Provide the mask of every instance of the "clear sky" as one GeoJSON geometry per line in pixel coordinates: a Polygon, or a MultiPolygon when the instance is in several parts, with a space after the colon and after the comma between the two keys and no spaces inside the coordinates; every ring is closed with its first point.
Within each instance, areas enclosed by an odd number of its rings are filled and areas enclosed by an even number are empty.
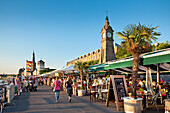
{"type": "Polygon", "coordinates": [[[36,61],[43,59],[46,63],[46,67],[55,68],[61,68],[66,65],[66,61],[67,62],[92,51],[100,48],[100,31],[104,24],[106,15],[106,10],[108,10],[108,15],[110,24],[114,30],[114,39],[116,43],[120,44],[121,40],[120,41],[116,35],[115,36],[116,32],[122,31],[125,26],[129,24],[136,24],[139,22],[146,25],[151,24],[155,26],[159,25],[158,31],[162,34],[159,38],[157,42],[161,43],[170,40],[170,0],[0,0],[0,74],[5,73],[18,73],[19,68],[25,67],[26,63],[26,60],[32,60],[32,54],[35,50],[36,61]]]}

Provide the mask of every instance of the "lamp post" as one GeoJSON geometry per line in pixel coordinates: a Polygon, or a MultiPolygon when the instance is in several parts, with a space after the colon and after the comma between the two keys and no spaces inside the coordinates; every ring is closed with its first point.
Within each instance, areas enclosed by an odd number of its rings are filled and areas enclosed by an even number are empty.
{"type": "Polygon", "coordinates": [[[156,41],[154,45],[155,47],[155,51],[157,51],[157,49],[158,43],[156,41]]]}

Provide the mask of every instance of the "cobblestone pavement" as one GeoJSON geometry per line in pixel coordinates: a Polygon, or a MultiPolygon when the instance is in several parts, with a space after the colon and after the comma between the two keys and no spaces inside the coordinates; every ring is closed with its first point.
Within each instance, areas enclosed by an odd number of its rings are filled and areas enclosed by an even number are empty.
{"type": "MultiPolygon", "coordinates": [[[[123,110],[123,109],[119,112],[116,111],[116,107],[114,103],[110,103],[109,107],[105,107],[105,103],[98,102],[94,103],[95,102],[91,103],[89,101],[89,96],[85,96],[81,97],[73,96],[71,104],[69,101],[68,103],[68,99],[66,93],[63,91],[60,92],[60,96],[59,103],[56,103],[54,94],[52,91],[50,86],[43,85],[45,86],[39,86],[37,92],[24,92],[20,95],[22,96],[16,96],[12,102],[13,104],[14,102],[14,106],[6,106],[4,110],[4,113],[55,113],[97,113],[124,113],[123,110]]],[[[152,112],[156,113],[158,112],[154,110],[151,110],[143,112],[146,113],[152,113],[152,112]]],[[[158,113],[163,113],[161,112],[160,112],[158,113]]]]}

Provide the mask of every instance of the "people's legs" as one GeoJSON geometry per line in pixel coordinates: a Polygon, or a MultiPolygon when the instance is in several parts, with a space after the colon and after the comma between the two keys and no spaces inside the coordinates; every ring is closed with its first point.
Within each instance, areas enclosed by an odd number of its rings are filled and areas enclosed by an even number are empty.
{"type": "Polygon", "coordinates": [[[35,91],[37,91],[37,86],[33,87],[35,88],[35,91]]]}
{"type": "Polygon", "coordinates": [[[18,87],[18,95],[20,95],[20,87],[18,87]]]}
{"type": "Polygon", "coordinates": [[[71,102],[72,90],[71,88],[67,88],[68,100],[70,102],[71,102]]]}
{"type": "Polygon", "coordinates": [[[56,102],[58,102],[60,93],[60,90],[56,90],[55,93],[56,98],[56,102]]]}

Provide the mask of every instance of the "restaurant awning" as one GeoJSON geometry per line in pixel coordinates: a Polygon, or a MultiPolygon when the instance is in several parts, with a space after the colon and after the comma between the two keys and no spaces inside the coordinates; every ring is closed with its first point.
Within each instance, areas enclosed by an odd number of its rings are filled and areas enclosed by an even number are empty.
{"type": "MultiPolygon", "coordinates": [[[[166,49],[153,52],[146,53],[141,55],[140,58],[139,69],[139,73],[145,73],[147,67],[151,67],[151,71],[154,72],[158,71],[157,70],[157,64],[161,64],[159,65],[160,71],[161,72],[170,72],[170,48],[166,49]]],[[[101,64],[95,65],[90,67],[90,71],[94,71],[109,70],[113,70],[123,73],[132,73],[132,66],[133,58],[131,57],[127,57],[129,58],[126,58],[105,63],[106,64],[101,64]]]]}

